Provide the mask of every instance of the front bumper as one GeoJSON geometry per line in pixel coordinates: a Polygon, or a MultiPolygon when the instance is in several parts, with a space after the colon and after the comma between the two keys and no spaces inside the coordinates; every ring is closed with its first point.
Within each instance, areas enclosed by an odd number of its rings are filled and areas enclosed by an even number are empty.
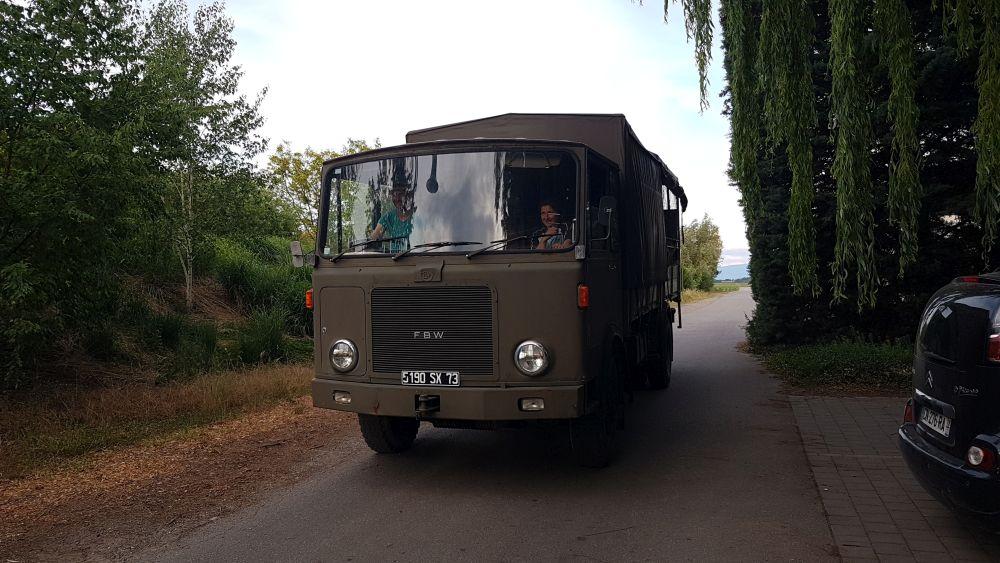
{"type": "Polygon", "coordinates": [[[1000,478],[995,474],[968,468],[963,461],[935,447],[921,437],[914,423],[904,423],[898,430],[899,445],[906,463],[923,487],[940,501],[961,511],[986,519],[995,524],[1000,522],[1000,478]]]}
{"type": "Polygon", "coordinates": [[[316,378],[312,382],[312,394],[315,407],[377,415],[404,417],[416,417],[417,397],[421,395],[436,395],[439,399],[438,411],[421,416],[428,420],[452,420],[505,421],[576,418],[585,414],[584,385],[533,387],[424,387],[348,382],[316,378]],[[542,398],[546,407],[541,411],[524,412],[519,407],[521,398],[542,398]],[[337,403],[334,399],[335,392],[346,392],[351,394],[351,402],[347,404],[337,403]]]}

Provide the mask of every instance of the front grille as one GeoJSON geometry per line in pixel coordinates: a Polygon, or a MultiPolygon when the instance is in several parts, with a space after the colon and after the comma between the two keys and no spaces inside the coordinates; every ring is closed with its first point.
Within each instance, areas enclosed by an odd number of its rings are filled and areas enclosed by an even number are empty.
{"type": "Polygon", "coordinates": [[[404,370],[438,370],[459,371],[462,376],[487,376],[492,374],[493,362],[493,315],[491,293],[488,287],[383,287],[373,289],[371,299],[372,355],[375,372],[400,372],[404,370]]]}

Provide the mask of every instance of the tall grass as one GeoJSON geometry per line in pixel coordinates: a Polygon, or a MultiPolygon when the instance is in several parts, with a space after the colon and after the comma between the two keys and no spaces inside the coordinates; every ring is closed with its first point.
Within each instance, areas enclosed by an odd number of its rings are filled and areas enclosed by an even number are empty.
{"type": "Polygon", "coordinates": [[[215,268],[219,280],[244,307],[251,310],[279,308],[285,313],[285,326],[290,332],[301,333],[312,327],[312,313],[304,307],[304,294],[311,286],[311,268],[294,268],[291,264],[291,254],[284,239],[268,238],[254,243],[250,248],[231,241],[221,240],[217,242],[215,268]]]}
{"type": "Polygon", "coordinates": [[[281,307],[271,307],[269,308],[256,310],[247,321],[238,334],[238,348],[240,360],[244,363],[250,364],[269,361],[287,359],[285,329],[287,315],[281,307]]]}

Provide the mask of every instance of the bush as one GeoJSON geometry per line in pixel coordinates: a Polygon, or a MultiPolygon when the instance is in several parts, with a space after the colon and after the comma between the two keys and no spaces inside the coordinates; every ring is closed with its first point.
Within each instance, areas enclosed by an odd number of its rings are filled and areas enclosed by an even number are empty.
{"type": "Polygon", "coordinates": [[[864,388],[882,390],[898,390],[908,388],[911,384],[913,352],[911,344],[885,344],[854,341],[840,341],[835,343],[807,345],[780,349],[765,350],[763,354],[765,365],[790,383],[801,387],[864,388]]]}
{"type": "Polygon", "coordinates": [[[254,243],[248,248],[231,241],[221,240],[217,242],[215,267],[218,278],[234,298],[250,309],[279,308],[284,312],[286,327],[289,331],[301,332],[310,328],[312,324],[312,312],[304,308],[304,294],[311,285],[311,268],[293,268],[287,240],[272,237],[254,243]]]}
{"type": "Polygon", "coordinates": [[[239,332],[237,340],[240,361],[247,364],[255,364],[261,362],[286,359],[285,336],[284,332],[286,320],[285,311],[278,307],[272,307],[267,309],[260,309],[255,311],[239,332]]]}
{"type": "MultiPolygon", "coordinates": [[[[157,383],[161,384],[173,380],[189,378],[200,373],[211,371],[217,367],[218,331],[214,324],[208,323],[200,323],[188,324],[182,320],[177,331],[177,341],[163,371],[157,379],[157,383]]],[[[172,330],[174,317],[170,317],[172,330]]]]}

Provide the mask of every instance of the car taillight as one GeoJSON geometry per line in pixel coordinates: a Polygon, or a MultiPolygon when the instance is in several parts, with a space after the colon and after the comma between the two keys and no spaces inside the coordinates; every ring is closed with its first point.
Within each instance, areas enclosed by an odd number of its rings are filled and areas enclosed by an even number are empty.
{"type": "Polygon", "coordinates": [[[1000,334],[991,334],[988,341],[987,358],[988,360],[994,362],[1000,362],[1000,334]]]}
{"type": "Polygon", "coordinates": [[[306,291],[305,296],[305,305],[307,309],[312,310],[314,305],[313,300],[313,291],[311,288],[306,291]]]}
{"type": "Polygon", "coordinates": [[[980,283],[980,278],[977,276],[960,276],[953,281],[963,283],[980,283]]]}
{"type": "Polygon", "coordinates": [[[914,423],[915,421],[913,406],[913,400],[911,399],[907,401],[907,402],[904,408],[903,421],[905,423],[914,423]]]}
{"type": "Polygon", "coordinates": [[[974,467],[981,470],[986,471],[992,470],[996,464],[996,454],[987,446],[972,445],[967,451],[966,460],[970,466],[974,467]]]}

